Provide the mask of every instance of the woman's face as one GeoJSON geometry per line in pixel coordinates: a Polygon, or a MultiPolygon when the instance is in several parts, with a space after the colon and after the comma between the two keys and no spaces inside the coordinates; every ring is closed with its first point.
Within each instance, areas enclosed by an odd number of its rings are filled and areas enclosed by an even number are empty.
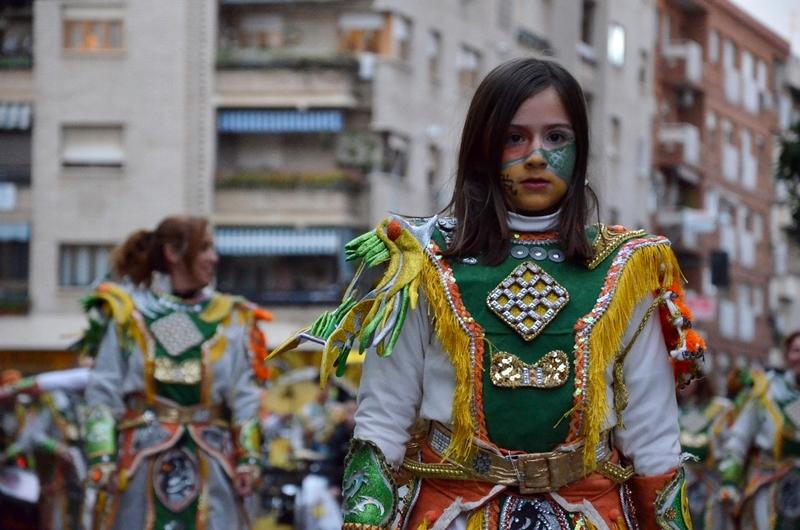
{"type": "Polygon", "coordinates": [[[800,336],[796,336],[790,343],[786,352],[785,357],[787,368],[791,370],[800,378],[800,336]]]}
{"type": "Polygon", "coordinates": [[[218,256],[214,247],[212,234],[207,231],[196,256],[192,263],[191,274],[197,281],[203,287],[211,283],[214,277],[218,260],[218,256]]]}
{"type": "Polygon", "coordinates": [[[505,195],[511,210],[517,213],[540,215],[551,213],[557,210],[572,180],[576,156],[576,149],[572,125],[555,88],[550,87],[524,101],[512,119],[505,138],[501,162],[501,179],[505,195]]]}

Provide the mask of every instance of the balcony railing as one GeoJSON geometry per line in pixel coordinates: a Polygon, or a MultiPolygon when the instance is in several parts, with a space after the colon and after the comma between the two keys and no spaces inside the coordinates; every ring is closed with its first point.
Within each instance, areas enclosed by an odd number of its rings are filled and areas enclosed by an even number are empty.
{"type": "Polygon", "coordinates": [[[687,123],[665,123],[660,125],[658,133],[658,139],[668,152],[673,152],[676,145],[680,147],[680,153],[678,157],[678,162],[687,164],[693,166],[699,166],[700,162],[700,136],[699,129],[694,125],[687,123]]]}
{"type": "Polygon", "coordinates": [[[217,189],[294,189],[298,188],[309,189],[328,189],[357,190],[362,186],[363,180],[360,174],[336,170],[328,172],[309,172],[299,173],[277,172],[266,170],[239,170],[237,171],[220,171],[217,176],[216,185],[217,189]]]}
{"type": "Polygon", "coordinates": [[[680,63],[683,67],[683,71],[678,80],[695,85],[699,85],[702,81],[703,71],[702,47],[699,43],[689,40],[674,40],[662,48],[662,54],[669,64],[680,63]]]}
{"type": "Polygon", "coordinates": [[[228,46],[221,45],[218,49],[217,56],[217,66],[221,68],[286,68],[299,69],[315,67],[350,69],[357,71],[359,67],[359,61],[356,55],[348,52],[335,52],[320,54],[311,53],[307,51],[295,49],[228,46]]]}

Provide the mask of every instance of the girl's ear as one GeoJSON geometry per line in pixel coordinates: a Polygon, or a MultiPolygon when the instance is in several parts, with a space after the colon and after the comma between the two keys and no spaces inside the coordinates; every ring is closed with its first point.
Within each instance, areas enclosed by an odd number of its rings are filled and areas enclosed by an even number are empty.
{"type": "Polygon", "coordinates": [[[181,262],[182,256],[176,250],[173,245],[169,244],[165,244],[163,247],[164,258],[169,266],[172,267],[181,262]]]}

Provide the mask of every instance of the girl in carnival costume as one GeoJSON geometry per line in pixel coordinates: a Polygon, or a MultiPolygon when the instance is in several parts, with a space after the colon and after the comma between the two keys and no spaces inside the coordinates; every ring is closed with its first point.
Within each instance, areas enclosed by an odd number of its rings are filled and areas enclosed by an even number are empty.
{"type": "Polygon", "coordinates": [[[747,400],[732,427],[723,448],[723,457],[719,466],[723,480],[720,497],[732,506],[734,512],[739,515],[741,528],[760,530],[775,530],[800,528],[800,386],[797,381],[800,374],[800,330],[788,335],[784,342],[784,355],[786,370],[751,371],[752,388],[748,390],[747,400]]]}
{"type": "Polygon", "coordinates": [[[86,439],[90,485],[102,489],[95,508],[95,527],[131,530],[148,529],[182,530],[201,529],[239,529],[249,527],[240,498],[250,494],[259,470],[259,442],[258,409],[261,392],[255,381],[269,375],[263,364],[265,339],[257,322],[271,319],[268,313],[240,298],[216,292],[210,287],[218,260],[206,219],[194,217],[168,217],[154,231],[140,230],[130,235],[113,256],[113,267],[123,284],[103,283],[84,302],[91,323],[81,344],[84,353],[97,357],[85,396],[90,410],[86,439]],[[167,290],[157,288],[156,273],[167,276],[167,290]]]}
{"type": "Polygon", "coordinates": [[[688,312],[680,301],[680,270],[666,239],[616,226],[586,226],[591,192],[586,183],[589,139],[585,100],[576,79],[556,63],[529,58],[508,62],[494,69],[476,90],[464,126],[450,217],[409,219],[393,216],[346,246],[348,258],[361,260],[361,267],[337,311],[325,314],[273,353],[289,350],[305,339],[323,344],[322,381],[335,369],[341,374],[356,339],[367,355],[360,384],[354,439],[347,459],[343,484],[345,529],[576,529],[691,528],[683,491],[674,371],[684,383],[694,375],[703,350],[702,340],[688,329],[688,312]]]}

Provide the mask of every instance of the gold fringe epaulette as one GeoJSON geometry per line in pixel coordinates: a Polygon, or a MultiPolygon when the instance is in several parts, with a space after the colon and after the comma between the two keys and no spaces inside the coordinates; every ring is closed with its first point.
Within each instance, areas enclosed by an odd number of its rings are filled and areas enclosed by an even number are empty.
{"type": "Polygon", "coordinates": [[[632,239],[640,238],[646,235],[645,230],[631,230],[619,225],[614,225],[610,226],[600,223],[597,227],[597,233],[592,244],[593,250],[593,256],[587,265],[590,270],[594,269],[603,261],[618,249],[624,243],[632,239]]]}

